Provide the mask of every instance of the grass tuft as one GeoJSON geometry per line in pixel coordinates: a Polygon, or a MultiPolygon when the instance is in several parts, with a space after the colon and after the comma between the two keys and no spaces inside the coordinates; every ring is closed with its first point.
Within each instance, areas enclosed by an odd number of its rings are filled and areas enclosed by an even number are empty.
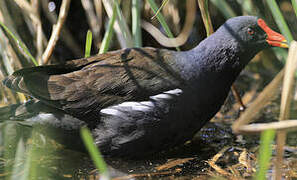
{"type": "Polygon", "coordinates": [[[26,57],[29,57],[31,61],[32,61],[35,66],[38,66],[38,64],[36,60],[31,54],[25,44],[21,41],[11,32],[7,26],[5,26],[0,20],[0,25],[13,39],[17,44],[21,53],[26,57]]]}
{"type": "Polygon", "coordinates": [[[103,38],[101,46],[99,52],[99,54],[106,53],[108,51],[111,39],[112,39],[113,31],[113,27],[117,16],[117,12],[116,7],[117,9],[116,3],[117,3],[115,0],[113,7],[113,12],[112,16],[109,21],[108,26],[103,38]]]}
{"type": "Polygon", "coordinates": [[[259,156],[259,169],[254,179],[257,180],[265,180],[266,178],[266,174],[269,167],[269,163],[271,158],[272,152],[272,148],[271,146],[275,136],[275,131],[273,130],[267,130],[261,133],[259,156]]]}
{"type": "Polygon", "coordinates": [[[99,171],[101,176],[101,179],[103,179],[103,177],[107,177],[108,180],[109,178],[108,172],[107,170],[107,166],[98,148],[98,147],[95,146],[94,140],[91,134],[91,133],[88,128],[84,127],[82,127],[80,133],[81,131],[81,136],[86,147],[95,165],[99,171]]]}
{"type": "Polygon", "coordinates": [[[293,37],[291,32],[281,12],[278,6],[276,1],[274,0],[267,0],[267,3],[273,16],[275,21],[280,29],[281,33],[285,36],[289,43],[293,40],[293,37]]]}
{"type": "Polygon", "coordinates": [[[86,38],[85,51],[85,58],[89,57],[91,52],[92,42],[92,32],[89,30],[88,30],[86,38]]]}
{"type": "MultiPolygon", "coordinates": [[[[156,13],[158,12],[158,8],[157,5],[154,0],[148,0],[148,4],[149,3],[151,8],[155,14],[155,15],[160,23],[164,29],[166,33],[169,36],[167,37],[174,38],[173,34],[170,29],[165,20],[164,15],[163,17],[162,13],[156,13]]],[[[180,48],[178,47],[175,48],[179,51],[180,51],[180,48]]]]}

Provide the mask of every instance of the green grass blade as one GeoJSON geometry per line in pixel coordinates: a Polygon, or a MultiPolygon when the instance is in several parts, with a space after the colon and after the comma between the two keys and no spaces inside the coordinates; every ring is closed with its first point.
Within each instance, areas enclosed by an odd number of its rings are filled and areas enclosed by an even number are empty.
{"type": "Polygon", "coordinates": [[[169,1],[170,0],[163,0],[161,6],[152,18],[152,19],[156,17],[156,15],[160,14],[159,13],[162,9],[169,1]]]}
{"type": "Polygon", "coordinates": [[[142,47],[142,42],[141,25],[140,23],[141,19],[140,2],[140,0],[132,0],[132,31],[134,43],[134,47],[142,47]]]}
{"type": "Polygon", "coordinates": [[[92,32],[89,30],[88,30],[86,38],[85,51],[85,58],[89,57],[91,52],[92,40],[92,32]]]}
{"type": "Polygon", "coordinates": [[[267,0],[267,5],[268,5],[273,16],[275,21],[277,24],[282,34],[285,36],[289,43],[293,40],[293,37],[283,16],[275,0],[267,0]]]}
{"type": "Polygon", "coordinates": [[[292,5],[295,13],[297,17],[297,0],[290,0],[292,1],[292,5]]]}
{"type": "Polygon", "coordinates": [[[91,133],[88,128],[84,127],[82,127],[80,133],[81,131],[81,136],[86,147],[95,165],[99,171],[101,176],[104,176],[108,178],[109,179],[107,168],[107,166],[98,148],[95,146],[93,138],[91,134],[91,133]]]}
{"type": "Polygon", "coordinates": [[[256,9],[255,8],[252,0],[245,0],[241,1],[236,1],[239,2],[242,8],[244,14],[259,16],[261,16],[260,13],[261,12],[256,12],[256,9]]]}
{"type": "Polygon", "coordinates": [[[208,32],[208,36],[212,34],[214,32],[210,16],[209,11],[209,2],[208,0],[204,0],[205,4],[205,8],[206,18],[207,16],[206,20],[208,32]]]}
{"type": "Polygon", "coordinates": [[[204,25],[206,30],[207,36],[210,36],[213,32],[213,27],[211,21],[211,20],[208,9],[208,0],[198,0],[198,3],[201,13],[204,25]]]}
{"type": "MultiPolygon", "coordinates": [[[[154,0],[148,0],[149,3],[151,8],[153,11],[155,13],[158,20],[164,29],[166,33],[169,36],[167,37],[173,38],[174,38],[174,37],[170,29],[165,20],[164,15],[163,17],[162,13],[160,13],[156,14],[158,12],[158,8],[157,5],[154,0]]],[[[180,48],[178,47],[175,48],[179,51],[180,51],[180,48]]]]}
{"type": "Polygon", "coordinates": [[[131,33],[126,22],[125,17],[124,17],[119,4],[120,1],[118,0],[114,0],[114,3],[116,7],[117,14],[116,18],[117,16],[117,21],[122,31],[121,32],[125,40],[128,47],[132,47],[133,46],[133,42],[132,38],[131,33]]]}
{"type": "Polygon", "coordinates": [[[227,19],[229,18],[237,16],[236,15],[236,14],[233,10],[225,0],[210,0],[212,4],[214,4],[223,14],[227,19]]]}
{"type": "Polygon", "coordinates": [[[31,54],[25,44],[21,41],[15,36],[14,35],[2,22],[0,22],[0,26],[12,37],[17,44],[21,52],[25,57],[28,56],[35,66],[38,66],[38,64],[36,60],[31,54]]]}
{"type": "Polygon", "coordinates": [[[266,178],[266,174],[269,167],[269,163],[271,158],[272,152],[272,148],[271,146],[275,136],[275,130],[267,130],[261,133],[261,140],[259,152],[259,159],[258,157],[259,163],[259,169],[256,175],[255,180],[265,180],[266,178]]]}
{"type": "Polygon", "coordinates": [[[166,33],[170,38],[173,38],[173,35],[170,29],[165,20],[164,16],[160,13],[156,14],[158,12],[158,8],[157,5],[154,0],[148,0],[149,3],[151,8],[156,15],[157,18],[159,22],[160,22],[166,33]]]}
{"type": "Polygon", "coordinates": [[[116,19],[117,13],[116,7],[116,3],[114,3],[113,8],[113,13],[108,25],[107,30],[104,35],[104,36],[101,47],[100,46],[99,54],[101,54],[107,52],[109,47],[111,38],[112,38],[113,32],[113,27],[116,19]]]}

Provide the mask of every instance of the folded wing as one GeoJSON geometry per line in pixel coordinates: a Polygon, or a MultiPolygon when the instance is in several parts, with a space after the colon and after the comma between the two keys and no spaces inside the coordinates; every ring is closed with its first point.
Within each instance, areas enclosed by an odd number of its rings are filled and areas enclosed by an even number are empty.
{"type": "Polygon", "coordinates": [[[153,95],[179,87],[184,82],[175,69],[176,64],[171,51],[165,50],[159,50],[152,48],[142,48],[140,49],[126,49],[112,52],[87,58],[69,61],[61,65],[54,65],[34,67],[20,70],[5,79],[4,84],[8,87],[20,92],[22,92],[34,97],[51,106],[62,110],[70,114],[83,120],[97,120],[100,116],[100,110],[106,107],[121,103],[127,101],[142,101],[153,95]]]}

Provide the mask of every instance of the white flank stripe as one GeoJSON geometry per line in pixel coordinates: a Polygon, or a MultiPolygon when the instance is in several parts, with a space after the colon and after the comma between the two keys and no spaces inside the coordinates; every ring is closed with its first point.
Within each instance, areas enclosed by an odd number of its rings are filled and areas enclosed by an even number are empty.
{"type": "Polygon", "coordinates": [[[120,116],[122,113],[119,111],[115,109],[107,108],[105,109],[103,109],[99,112],[101,113],[109,115],[120,116]]]}
{"type": "Polygon", "coordinates": [[[164,92],[166,94],[179,95],[183,92],[182,91],[181,89],[176,89],[172,90],[164,92]]]}

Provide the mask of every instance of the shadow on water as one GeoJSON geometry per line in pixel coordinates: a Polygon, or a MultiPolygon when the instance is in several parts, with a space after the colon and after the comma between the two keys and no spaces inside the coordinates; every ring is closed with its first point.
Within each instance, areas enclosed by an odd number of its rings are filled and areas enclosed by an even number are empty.
{"type": "MultiPolygon", "coordinates": [[[[0,176],[17,176],[21,177],[25,175],[26,166],[29,166],[30,178],[37,177],[42,177],[52,179],[61,179],[84,178],[98,175],[93,164],[87,153],[84,151],[82,143],[77,132],[66,132],[50,127],[46,127],[43,125],[36,125],[32,126],[17,122],[9,122],[1,123],[2,134],[1,143],[2,145],[0,150],[1,158],[0,168],[1,172],[0,176]],[[16,169],[16,165],[23,168],[16,169]],[[32,174],[33,170],[37,172],[32,174]]],[[[230,128],[227,128],[228,132],[225,130],[226,126],[218,125],[210,123],[196,137],[193,141],[183,146],[178,147],[143,160],[127,160],[106,158],[106,161],[109,165],[110,174],[114,177],[122,176],[125,177],[132,173],[137,177],[144,177],[151,174],[158,179],[169,175],[190,176],[198,176],[202,171],[207,169],[207,164],[205,161],[215,154],[217,149],[224,147],[233,138],[231,134],[230,128]],[[172,160],[180,160],[171,165],[165,165],[172,160]],[[220,132],[218,136],[214,135],[214,132],[220,132]]]]}

